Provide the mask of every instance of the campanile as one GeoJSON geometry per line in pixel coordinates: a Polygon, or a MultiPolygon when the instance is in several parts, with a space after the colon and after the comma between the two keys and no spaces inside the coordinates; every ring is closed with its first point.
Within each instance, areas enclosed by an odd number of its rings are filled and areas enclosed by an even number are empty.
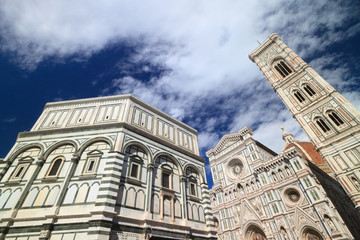
{"type": "Polygon", "coordinates": [[[339,181],[356,206],[358,212],[360,212],[360,112],[310,66],[305,62],[280,39],[279,35],[273,33],[256,49],[249,54],[249,58],[257,65],[270,83],[274,90],[278,95],[316,147],[316,148],[331,168],[337,181],[339,181]]]}

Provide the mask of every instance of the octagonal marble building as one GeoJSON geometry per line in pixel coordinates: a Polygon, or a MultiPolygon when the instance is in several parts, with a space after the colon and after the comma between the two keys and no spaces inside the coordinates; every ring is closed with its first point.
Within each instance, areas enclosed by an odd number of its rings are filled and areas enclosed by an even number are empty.
{"type": "Polygon", "coordinates": [[[197,140],[197,131],[192,128],[130,95],[104,97],[48,103],[37,121],[29,132],[21,132],[11,150],[0,163],[0,239],[17,240],[49,239],[53,240],[92,239],[125,239],[129,240],[152,239],[215,239],[215,234],[205,173],[205,160],[199,156],[197,140]]]}

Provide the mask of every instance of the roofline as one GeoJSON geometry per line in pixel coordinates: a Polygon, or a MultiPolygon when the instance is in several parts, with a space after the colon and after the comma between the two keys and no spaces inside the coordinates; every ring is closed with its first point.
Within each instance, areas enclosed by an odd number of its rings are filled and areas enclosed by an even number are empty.
{"type": "Polygon", "coordinates": [[[278,155],[280,155],[269,148],[265,146],[265,145],[254,139],[257,145],[258,145],[262,148],[267,151],[271,154],[276,155],[274,156],[278,155]]]}

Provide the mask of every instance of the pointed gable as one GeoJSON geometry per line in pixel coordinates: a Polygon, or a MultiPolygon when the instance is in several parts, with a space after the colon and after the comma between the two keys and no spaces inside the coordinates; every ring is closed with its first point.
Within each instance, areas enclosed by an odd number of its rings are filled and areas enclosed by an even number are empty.
{"type": "Polygon", "coordinates": [[[215,155],[227,148],[240,141],[243,141],[245,135],[250,134],[248,135],[253,135],[253,132],[249,127],[245,126],[236,133],[227,134],[223,136],[213,149],[209,150],[206,154],[209,158],[209,156],[214,154],[215,155]]]}

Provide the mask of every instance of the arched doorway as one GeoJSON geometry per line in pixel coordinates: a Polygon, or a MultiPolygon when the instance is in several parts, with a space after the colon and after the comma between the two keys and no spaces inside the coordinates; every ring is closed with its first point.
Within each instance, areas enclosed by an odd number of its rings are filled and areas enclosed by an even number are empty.
{"type": "Polygon", "coordinates": [[[304,237],[301,239],[308,240],[324,240],[324,239],[319,232],[318,233],[315,229],[311,228],[306,228],[303,232],[302,236],[304,237]]]}
{"type": "Polygon", "coordinates": [[[253,240],[265,240],[267,239],[265,234],[264,233],[258,226],[252,225],[250,226],[249,226],[247,230],[245,235],[246,237],[246,239],[253,240]]]}

